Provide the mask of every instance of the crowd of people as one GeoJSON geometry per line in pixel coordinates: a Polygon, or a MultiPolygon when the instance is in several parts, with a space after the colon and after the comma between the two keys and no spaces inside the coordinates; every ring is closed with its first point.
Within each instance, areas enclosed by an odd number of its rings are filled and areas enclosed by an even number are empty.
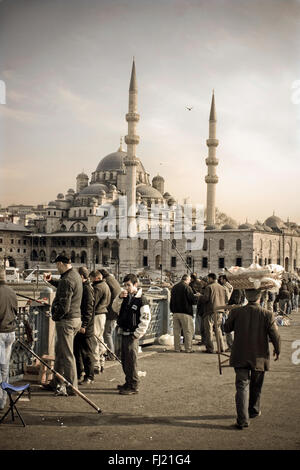
{"type": "MultiPolygon", "coordinates": [[[[139,393],[138,359],[139,341],[147,331],[151,317],[149,301],[140,288],[137,275],[130,273],[123,278],[123,289],[117,279],[105,269],[90,271],[84,266],[75,269],[67,256],[59,255],[55,261],[60,276],[59,280],[52,279],[51,274],[44,274],[44,280],[56,287],[56,293],[51,308],[51,314],[56,326],[55,359],[54,369],[73,386],[68,388],[55,374],[50,383],[44,385],[44,389],[53,391],[57,395],[69,396],[75,394],[73,387],[92,384],[96,375],[104,372],[105,361],[112,361],[120,358],[125,376],[125,382],[117,386],[118,393],[127,395],[139,393]]],[[[202,335],[198,345],[204,345],[203,353],[215,354],[214,333],[218,333],[220,353],[230,352],[230,364],[236,371],[236,390],[237,428],[242,429],[249,426],[249,419],[260,415],[260,397],[265,371],[269,369],[269,341],[273,342],[275,361],[280,357],[280,339],[273,312],[289,315],[293,309],[298,309],[300,283],[290,279],[283,281],[278,292],[234,289],[225,274],[209,273],[207,277],[200,278],[194,273],[185,275],[171,288],[170,307],[173,317],[174,352],[194,353],[195,333],[202,335]],[[214,315],[217,310],[217,323],[214,315]]],[[[11,288],[5,285],[5,271],[0,269],[0,382],[8,380],[8,368],[11,349],[15,336],[17,305],[16,295],[11,288]]],[[[4,408],[6,400],[5,393],[0,391],[0,409],[4,408]]]]}

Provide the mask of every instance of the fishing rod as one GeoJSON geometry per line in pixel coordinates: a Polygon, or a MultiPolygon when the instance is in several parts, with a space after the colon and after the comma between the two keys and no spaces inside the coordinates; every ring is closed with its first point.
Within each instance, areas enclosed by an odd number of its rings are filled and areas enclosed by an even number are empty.
{"type": "Polygon", "coordinates": [[[121,360],[109,349],[105,343],[101,340],[100,339],[97,335],[94,335],[95,337],[106,349],[120,364],[122,364],[121,360]]]}
{"type": "Polygon", "coordinates": [[[24,298],[28,300],[36,302],[45,306],[52,306],[49,303],[35,299],[31,297],[23,295],[23,294],[16,293],[17,296],[24,298]]]}
{"type": "Polygon", "coordinates": [[[193,273],[192,269],[190,267],[186,262],[181,254],[177,248],[176,245],[173,244],[173,240],[172,242],[169,238],[168,240],[170,243],[172,247],[173,248],[174,248],[184,263],[188,270],[192,273],[193,273]]]}
{"type": "Polygon", "coordinates": [[[21,346],[29,352],[36,358],[45,366],[58,378],[65,383],[65,385],[71,388],[74,392],[91,406],[99,413],[103,411],[94,403],[75,387],[66,379],[53,368],[50,366],[42,359],[31,349],[18,339],[17,338],[17,342],[19,342],[21,346]]]}

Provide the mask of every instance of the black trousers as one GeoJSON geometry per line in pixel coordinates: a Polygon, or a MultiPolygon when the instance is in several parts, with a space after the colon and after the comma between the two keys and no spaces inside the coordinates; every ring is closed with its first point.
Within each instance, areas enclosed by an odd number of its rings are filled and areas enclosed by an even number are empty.
{"type": "Polygon", "coordinates": [[[125,376],[125,382],[127,386],[134,389],[138,388],[139,381],[137,363],[139,343],[139,340],[135,338],[131,335],[128,336],[122,335],[121,344],[121,360],[123,369],[125,376]]]}
{"type": "Polygon", "coordinates": [[[94,335],[90,335],[86,336],[86,334],[78,333],[77,334],[74,339],[74,353],[76,362],[77,372],[78,379],[84,371],[85,377],[94,380],[94,357],[96,344],[96,340],[94,335]]]}

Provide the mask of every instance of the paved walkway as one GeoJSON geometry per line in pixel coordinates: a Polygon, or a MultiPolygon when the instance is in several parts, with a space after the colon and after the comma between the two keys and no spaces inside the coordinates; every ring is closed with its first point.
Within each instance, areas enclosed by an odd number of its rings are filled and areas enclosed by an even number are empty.
{"type": "MultiPolygon", "coordinates": [[[[195,354],[176,354],[157,345],[144,347],[139,359],[139,369],[147,372],[146,377],[141,377],[140,394],[130,396],[122,396],[117,393],[116,385],[125,381],[120,364],[110,363],[101,377],[97,376],[95,383],[89,387],[81,387],[82,391],[102,409],[103,413],[99,414],[79,397],[56,397],[34,385],[31,402],[20,402],[19,408],[27,424],[25,429],[18,422],[11,423],[9,419],[0,425],[0,449],[46,449],[51,450],[74,449],[158,450],[177,449],[300,449],[299,425],[300,421],[299,393],[300,387],[300,365],[292,364],[292,343],[300,338],[300,313],[293,313],[290,327],[280,327],[282,342],[282,353],[279,362],[271,361],[271,371],[266,374],[262,398],[262,416],[251,421],[250,428],[240,431],[229,426],[235,422],[234,381],[234,372],[232,368],[225,368],[221,376],[218,371],[216,355],[201,354],[198,345],[195,354]]],[[[300,361],[300,343],[298,357],[300,361]]]]}

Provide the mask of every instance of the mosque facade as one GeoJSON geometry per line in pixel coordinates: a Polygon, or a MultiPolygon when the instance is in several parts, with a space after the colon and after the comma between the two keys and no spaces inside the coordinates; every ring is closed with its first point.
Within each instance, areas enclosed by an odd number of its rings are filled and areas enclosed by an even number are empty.
{"type": "Polygon", "coordinates": [[[83,172],[77,175],[75,189],[69,189],[65,194],[59,193],[54,201],[49,202],[45,216],[35,221],[27,246],[30,251],[29,264],[49,265],[59,253],[68,254],[74,266],[83,264],[92,270],[105,266],[118,277],[132,271],[154,278],[174,275],[174,279],[187,271],[188,267],[200,275],[205,275],[209,272],[219,272],[234,265],[248,267],[251,263],[266,264],[275,263],[283,265],[287,271],[296,272],[300,269],[300,228],[297,224],[283,221],[274,215],[267,218],[263,224],[221,225],[216,219],[216,188],[218,183],[216,150],[218,145],[216,137],[216,111],[214,93],[212,97],[209,119],[208,157],[206,161],[208,173],[205,179],[207,185],[206,218],[199,226],[193,211],[189,227],[184,236],[179,222],[182,214],[178,209],[182,209],[174,197],[166,191],[164,178],[158,174],[151,179],[136,151],[140,139],[137,133],[139,118],[137,97],[138,93],[135,66],[133,61],[129,91],[129,108],[125,118],[128,123],[128,135],[124,138],[128,150],[124,150],[122,140],[118,149],[101,159],[97,167],[90,177],[83,172]],[[163,215],[150,216],[152,206],[163,207],[168,219],[168,228],[163,215]],[[202,244],[196,249],[192,249],[192,237],[204,232],[202,244]],[[111,208],[117,222],[111,228],[111,208]],[[149,235],[154,225],[157,229],[156,236],[149,235]],[[123,233],[125,218],[127,222],[127,233],[123,233]],[[126,210],[121,204],[125,197],[127,202],[126,210]]]}

